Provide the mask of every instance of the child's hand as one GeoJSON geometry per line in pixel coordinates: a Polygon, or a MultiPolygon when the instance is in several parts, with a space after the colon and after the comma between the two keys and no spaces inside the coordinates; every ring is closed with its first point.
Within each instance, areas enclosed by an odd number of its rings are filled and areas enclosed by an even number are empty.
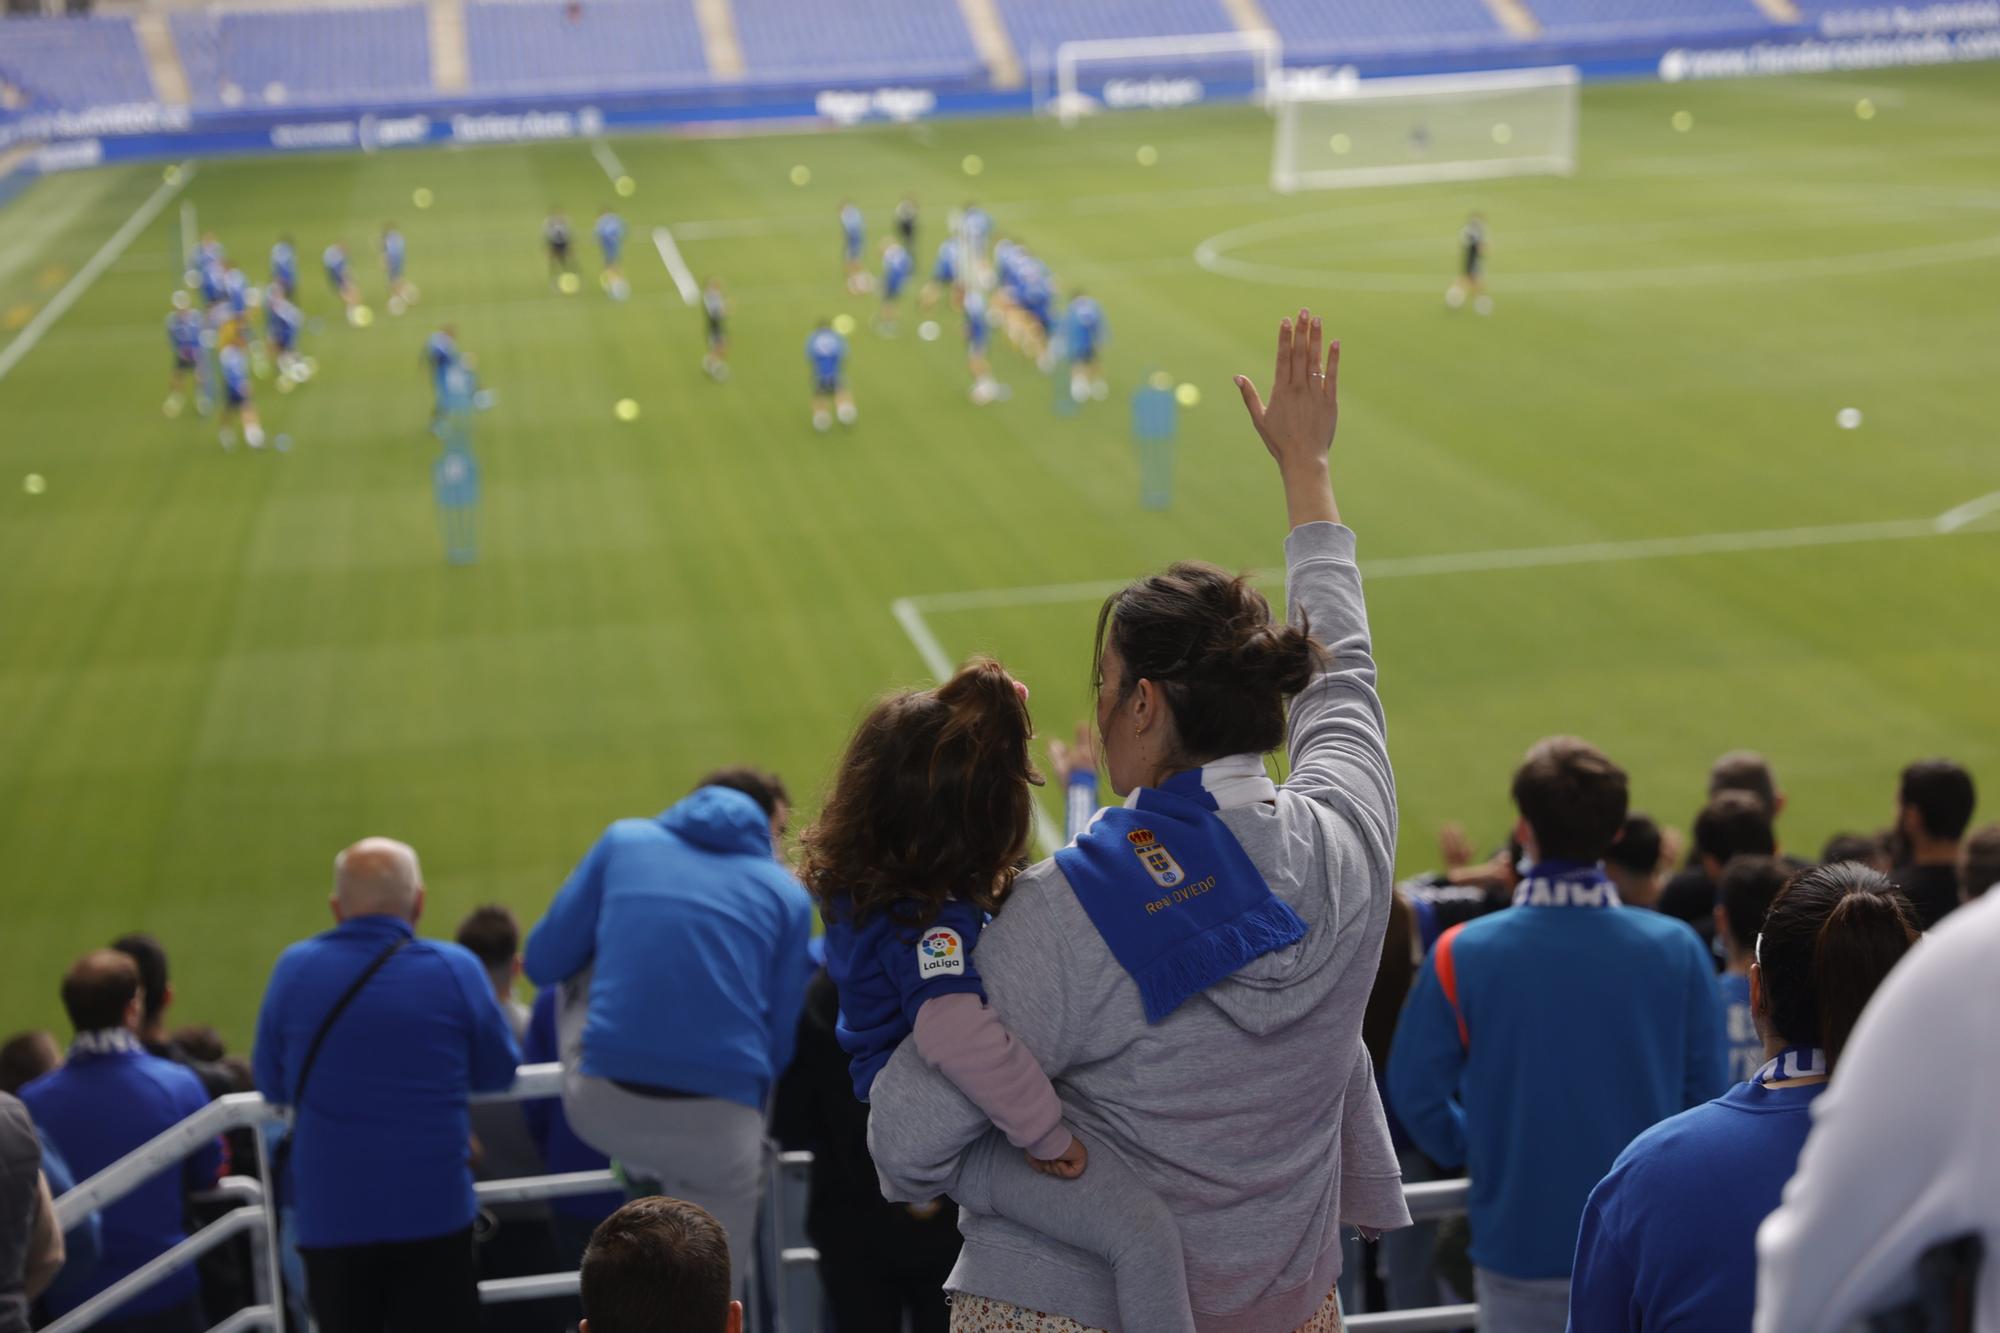
{"type": "Polygon", "coordinates": [[[1087,1150],[1082,1141],[1073,1136],[1070,1146],[1054,1159],[1042,1159],[1029,1155],[1028,1159],[1032,1167],[1040,1173],[1067,1180],[1077,1179],[1083,1174],[1087,1166],[1087,1150]]]}

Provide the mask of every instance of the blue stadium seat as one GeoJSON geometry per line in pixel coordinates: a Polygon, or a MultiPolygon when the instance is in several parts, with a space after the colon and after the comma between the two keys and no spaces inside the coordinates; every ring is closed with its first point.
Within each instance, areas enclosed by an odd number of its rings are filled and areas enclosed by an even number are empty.
{"type": "Polygon", "coordinates": [[[1507,35],[1481,0],[1351,0],[1331,5],[1322,0],[1263,0],[1263,10],[1285,43],[1288,60],[1327,58],[1393,48],[1398,49],[1492,43],[1505,40],[1507,35]]]}
{"type": "Polygon", "coordinates": [[[0,115],[31,114],[156,101],[156,94],[130,19],[122,17],[0,18],[0,115]]]}
{"type": "Polygon", "coordinates": [[[266,11],[198,11],[173,13],[172,28],[195,103],[203,107],[285,105],[423,98],[432,94],[426,14],[421,5],[266,11]]]}
{"type": "Polygon", "coordinates": [[[1035,69],[1053,65],[1055,48],[1065,41],[1235,32],[1235,25],[1219,0],[998,0],[997,6],[1022,60],[1035,69]]]}
{"type": "Polygon", "coordinates": [[[978,51],[955,4],[947,3],[885,3],[879,0],[734,0],[734,11],[748,74],[753,80],[805,76],[854,79],[887,79],[975,75],[983,68],[978,51]]]}
{"type": "Polygon", "coordinates": [[[552,0],[476,0],[465,7],[471,87],[480,92],[533,93],[671,88],[706,83],[709,77],[701,35],[690,0],[586,0],[574,9],[552,0]]]}
{"type": "Polygon", "coordinates": [[[1657,37],[1668,34],[1693,34],[1709,31],[1750,30],[1775,26],[1751,0],[1526,0],[1550,37],[1657,37]]]}

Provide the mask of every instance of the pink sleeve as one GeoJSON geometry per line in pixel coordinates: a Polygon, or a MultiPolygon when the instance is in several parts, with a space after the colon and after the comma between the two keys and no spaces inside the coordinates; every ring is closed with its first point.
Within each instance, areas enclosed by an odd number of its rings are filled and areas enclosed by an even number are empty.
{"type": "Polygon", "coordinates": [[[1028,1050],[1005,1027],[977,994],[952,992],[926,1001],[917,1011],[913,1035],[920,1055],[937,1068],[1004,1133],[1010,1142],[1042,1160],[1056,1158],[1070,1146],[1073,1136],[1062,1123],[1062,1107],[1053,1087],[1028,1050]]]}

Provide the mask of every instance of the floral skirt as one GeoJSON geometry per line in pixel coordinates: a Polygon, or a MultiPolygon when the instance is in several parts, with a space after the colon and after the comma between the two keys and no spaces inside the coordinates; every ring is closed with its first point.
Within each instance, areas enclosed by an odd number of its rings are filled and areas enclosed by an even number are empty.
{"type": "MultiPolygon", "coordinates": [[[[1043,1314],[985,1297],[964,1293],[953,1293],[950,1328],[951,1333],[1102,1333],[1066,1317],[1043,1314]]],[[[1337,1293],[1330,1291],[1320,1310],[1297,1329],[1294,1333],[1340,1333],[1342,1322],[1337,1293]]]]}

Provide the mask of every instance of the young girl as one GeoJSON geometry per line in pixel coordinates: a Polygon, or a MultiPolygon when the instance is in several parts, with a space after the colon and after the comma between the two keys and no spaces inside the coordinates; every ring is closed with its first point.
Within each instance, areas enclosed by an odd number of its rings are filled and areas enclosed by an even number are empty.
{"type": "Polygon", "coordinates": [[[1028,691],[994,662],[980,658],[935,690],[895,694],[879,702],[856,730],[819,820],[804,834],[804,881],[818,898],[826,924],[827,963],[840,995],[839,1041],[850,1057],[856,1095],[866,1102],[875,1077],[907,1038],[1024,1154],[972,1154],[955,1190],[963,1203],[1015,1221],[1103,1259],[1113,1269],[1124,1333],[1192,1333],[1180,1231],[1162,1202],[1111,1153],[1091,1154],[1066,1126],[1057,1093],[1034,1059],[989,1010],[976,966],[976,941],[990,913],[998,911],[1029,843],[1033,786],[1041,782],[1029,759],[1028,691]]]}

